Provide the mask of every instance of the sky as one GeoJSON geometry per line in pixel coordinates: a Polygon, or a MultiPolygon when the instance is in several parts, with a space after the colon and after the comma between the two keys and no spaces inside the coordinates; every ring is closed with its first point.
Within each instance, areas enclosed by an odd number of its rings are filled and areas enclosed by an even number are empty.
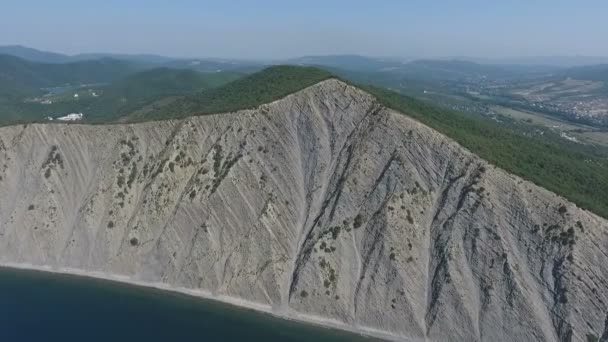
{"type": "Polygon", "coordinates": [[[442,57],[465,56],[488,58],[530,56],[608,56],[608,1],[604,0],[384,0],[312,0],[300,1],[278,0],[225,0],[221,1],[189,0],[17,0],[0,0],[0,45],[19,45],[70,54],[100,52],[123,53],[150,53],[176,57],[213,57],[251,59],[277,59],[308,55],[359,54],[371,56],[410,57],[442,57]]]}

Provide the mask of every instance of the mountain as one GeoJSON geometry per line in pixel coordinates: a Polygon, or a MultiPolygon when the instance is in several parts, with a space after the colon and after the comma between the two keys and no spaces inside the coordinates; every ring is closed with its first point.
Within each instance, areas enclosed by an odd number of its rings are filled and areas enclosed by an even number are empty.
{"type": "Polygon", "coordinates": [[[38,50],[22,46],[16,45],[12,45],[8,46],[0,46],[0,55],[8,55],[20,58],[31,62],[48,63],[66,63],[70,61],[70,56],[62,54],[38,50]]]}
{"type": "MultiPolygon", "coordinates": [[[[384,106],[372,95],[335,79],[328,79],[270,103],[231,113],[142,123],[105,125],[33,124],[0,128],[0,194],[0,264],[50,269],[184,289],[199,295],[270,311],[280,316],[333,325],[400,340],[503,341],[544,341],[595,340],[608,338],[608,222],[557,195],[486,162],[437,131],[408,116],[384,106]]],[[[442,114],[429,111],[429,121],[442,114]]]]}

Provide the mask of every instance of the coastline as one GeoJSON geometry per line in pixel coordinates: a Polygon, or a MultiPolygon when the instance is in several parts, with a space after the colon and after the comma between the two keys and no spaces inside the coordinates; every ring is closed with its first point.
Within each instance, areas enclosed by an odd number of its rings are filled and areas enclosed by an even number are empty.
{"type": "Polygon", "coordinates": [[[39,272],[101,280],[121,284],[169,292],[188,296],[209,301],[223,304],[242,309],[249,310],[268,315],[275,318],[314,326],[319,328],[332,329],[355,334],[372,339],[379,339],[387,341],[402,341],[403,339],[385,332],[370,328],[362,327],[354,327],[339,321],[314,315],[304,314],[290,310],[286,312],[279,312],[272,310],[271,306],[228,296],[214,296],[208,291],[177,287],[165,283],[155,282],[148,282],[135,280],[127,276],[94,271],[87,271],[80,269],[61,267],[55,267],[25,263],[20,263],[0,262],[0,268],[39,272]]]}

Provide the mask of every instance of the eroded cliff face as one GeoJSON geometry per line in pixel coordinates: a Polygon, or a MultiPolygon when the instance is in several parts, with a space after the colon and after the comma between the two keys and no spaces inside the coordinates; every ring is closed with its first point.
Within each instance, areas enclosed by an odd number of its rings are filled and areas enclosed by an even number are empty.
{"type": "Polygon", "coordinates": [[[183,120],[104,126],[41,124],[0,128],[0,262],[39,264],[124,275],[137,280],[165,283],[266,304],[279,314],[299,313],[318,316],[412,340],[495,341],[553,341],[586,340],[588,336],[608,339],[608,222],[549,192],[490,165],[426,126],[377,104],[370,95],[333,79],[257,109],[183,120]]]}

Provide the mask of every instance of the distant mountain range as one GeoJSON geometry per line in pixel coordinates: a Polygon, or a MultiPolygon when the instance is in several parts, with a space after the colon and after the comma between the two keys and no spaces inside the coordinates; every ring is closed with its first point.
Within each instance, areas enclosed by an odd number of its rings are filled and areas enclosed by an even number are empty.
{"type": "Polygon", "coordinates": [[[540,56],[489,58],[465,56],[437,57],[368,57],[354,54],[307,56],[288,59],[261,61],[250,61],[235,59],[203,58],[188,58],[170,57],[153,54],[126,54],[104,53],[86,53],[74,55],[69,55],[39,50],[19,45],[0,46],[0,54],[11,55],[35,62],[50,63],[66,63],[87,60],[109,58],[149,64],[174,64],[182,66],[188,64],[197,64],[209,63],[208,71],[214,71],[213,66],[225,70],[231,65],[254,65],[283,64],[322,65],[328,67],[338,67],[348,69],[356,69],[360,71],[368,71],[398,67],[406,63],[422,59],[427,60],[450,61],[454,60],[471,62],[479,64],[506,65],[548,66],[565,68],[590,65],[608,64],[608,56],[540,56]]]}
{"type": "Polygon", "coordinates": [[[272,64],[284,64],[314,66],[324,68],[344,77],[361,81],[372,79],[388,85],[406,80],[425,82],[466,81],[485,79],[506,80],[510,79],[552,77],[568,77],[595,80],[608,80],[608,58],[594,57],[560,57],[505,59],[503,64],[489,64],[494,60],[485,59],[467,60],[465,56],[461,59],[425,59],[409,61],[403,61],[396,58],[380,58],[352,55],[308,56],[265,63],[239,60],[210,58],[202,59],[182,59],[146,54],[110,54],[106,53],[82,54],[73,56],[43,51],[21,46],[0,46],[0,84],[11,85],[0,91],[0,96],[4,93],[20,93],[14,89],[38,88],[78,82],[83,83],[110,82],[137,71],[156,68],[187,69],[205,73],[227,71],[246,74],[258,71],[272,64]],[[563,65],[606,61],[606,64],[599,64],[567,67],[563,65]]]}
{"type": "Polygon", "coordinates": [[[354,79],[360,82],[372,81],[377,84],[388,85],[406,80],[420,82],[470,81],[475,80],[489,79],[502,80],[543,77],[549,74],[562,72],[562,68],[546,66],[530,65],[505,65],[483,64],[462,60],[417,60],[406,62],[401,62],[389,59],[377,59],[359,56],[320,56],[318,57],[306,57],[288,61],[291,64],[315,66],[327,69],[347,79],[354,79]]]}
{"type": "Polygon", "coordinates": [[[434,82],[457,81],[480,79],[508,80],[515,79],[554,78],[564,78],[568,77],[587,80],[608,81],[608,58],[574,57],[567,64],[568,58],[535,58],[515,60],[506,60],[502,63],[491,64],[489,60],[481,60],[475,61],[464,59],[422,59],[403,62],[388,58],[376,58],[352,55],[338,55],[334,56],[311,56],[293,59],[285,62],[289,64],[315,66],[328,69],[337,74],[350,79],[356,79],[362,81],[367,79],[380,80],[384,82],[397,82],[401,80],[409,80],[423,82],[434,82]],[[585,61],[590,62],[605,62],[596,64],[584,65],[585,61]],[[531,63],[523,63],[526,59],[531,63]],[[551,64],[551,60],[557,63],[551,64]]]}
{"type": "Polygon", "coordinates": [[[176,58],[150,54],[124,54],[102,53],[90,53],[74,55],[68,55],[38,50],[26,47],[15,45],[10,46],[0,46],[0,55],[8,55],[16,57],[32,62],[52,64],[62,64],[94,60],[109,59],[118,60],[147,65],[150,67],[165,67],[187,69],[191,69],[203,72],[213,72],[240,69],[245,69],[252,72],[261,69],[261,63],[235,60],[231,60],[212,58],[203,58],[199,59],[191,58],[176,58]]]}
{"type": "Polygon", "coordinates": [[[32,62],[49,63],[67,63],[87,60],[104,59],[110,58],[141,63],[147,63],[156,64],[167,63],[176,60],[173,58],[147,54],[121,54],[99,53],[80,54],[71,56],[63,54],[39,50],[27,47],[16,45],[12,45],[10,46],[0,46],[0,54],[15,56],[32,62]]]}
{"type": "MultiPolygon", "coordinates": [[[[39,120],[47,116],[78,111],[85,113],[90,120],[123,117],[137,111],[133,117],[161,115],[176,111],[187,112],[193,107],[198,111],[216,112],[220,110],[229,111],[233,108],[222,99],[235,97],[220,95],[222,102],[210,97],[216,92],[206,92],[204,96],[175,102],[166,98],[186,96],[203,89],[209,90],[266,68],[270,63],[217,59],[175,59],[152,55],[134,55],[92,54],[69,56],[17,46],[0,47],[0,124],[22,120],[39,120]],[[52,101],[45,97],[44,102],[39,97],[49,92],[44,88],[65,87],[78,88],[84,85],[88,89],[104,95],[69,101],[52,101]]],[[[453,94],[464,89],[476,89],[487,85],[513,83],[539,84],[568,78],[608,82],[608,64],[568,67],[560,67],[540,65],[504,64],[486,64],[463,60],[417,60],[404,62],[393,58],[377,58],[354,55],[336,55],[332,56],[309,56],[271,63],[310,66],[321,68],[348,81],[396,90],[402,93],[418,96],[427,92],[453,94]]],[[[246,79],[223,90],[227,92],[244,93],[239,87],[244,86],[254,99],[256,92],[251,90],[246,79]]],[[[598,91],[605,91],[606,87],[600,87],[598,91]]],[[[269,84],[276,82],[270,79],[269,84]]]]}
{"type": "MultiPolygon", "coordinates": [[[[204,78],[199,73],[222,74],[216,78],[223,79],[226,73],[232,74],[228,79],[235,79],[237,75],[242,75],[259,70],[262,66],[231,61],[201,60],[172,60],[168,62],[159,56],[145,55],[111,55],[107,54],[81,55],[77,58],[20,47],[0,48],[0,101],[18,100],[24,97],[37,95],[42,92],[41,88],[46,88],[70,85],[95,84],[108,84],[139,72],[151,70],[124,81],[123,85],[131,84],[135,81],[146,89],[157,86],[164,89],[175,89],[184,87],[176,83],[185,82],[185,88],[190,89],[204,78]],[[2,54],[1,52],[11,52],[14,54],[2,54]],[[86,56],[91,59],[78,60],[86,56]]],[[[134,89],[131,85],[128,89],[134,89]]]]}

